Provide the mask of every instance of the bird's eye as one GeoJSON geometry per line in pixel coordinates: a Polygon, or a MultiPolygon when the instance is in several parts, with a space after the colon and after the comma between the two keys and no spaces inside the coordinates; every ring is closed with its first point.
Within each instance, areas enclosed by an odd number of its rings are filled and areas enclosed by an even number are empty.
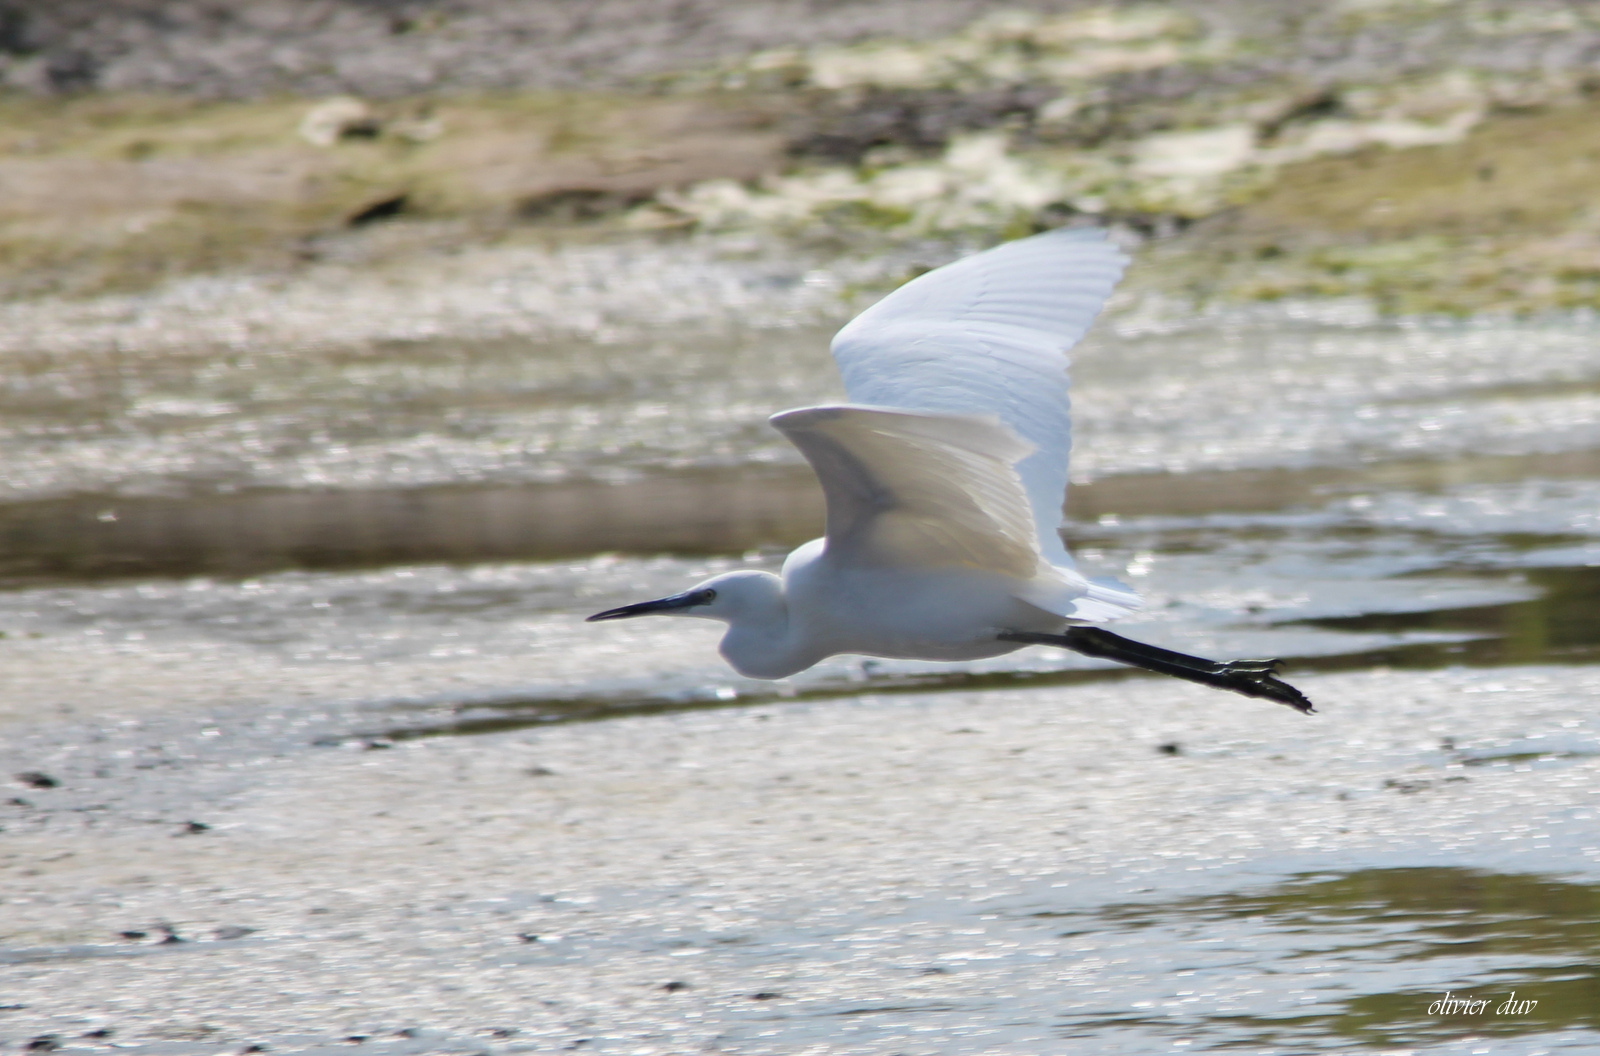
{"type": "Polygon", "coordinates": [[[707,604],[715,600],[717,596],[717,592],[713,589],[708,588],[700,592],[698,600],[698,604],[707,604]]]}

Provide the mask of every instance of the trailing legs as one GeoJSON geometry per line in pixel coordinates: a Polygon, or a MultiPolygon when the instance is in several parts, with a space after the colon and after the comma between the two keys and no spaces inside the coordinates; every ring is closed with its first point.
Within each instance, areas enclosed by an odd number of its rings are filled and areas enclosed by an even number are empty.
{"type": "Polygon", "coordinates": [[[1274,676],[1283,663],[1279,660],[1244,660],[1220,663],[1128,639],[1098,627],[1070,627],[1062,634],[1023,632],[1003,632],[997,636],[1000,640],[1054,646],[1245,695],[1273,700],[1305,713],[1314,712],[1313,704],[1298,690],[1274,676]]]}

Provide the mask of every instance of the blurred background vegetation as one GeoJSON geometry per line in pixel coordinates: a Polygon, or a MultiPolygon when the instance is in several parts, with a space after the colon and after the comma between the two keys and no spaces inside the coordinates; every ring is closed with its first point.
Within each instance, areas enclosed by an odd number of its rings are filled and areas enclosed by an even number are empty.
{"type": "Polygon", "coordinates": [[[1359,295],[1392,312],[1538,311],[1600,304],[1600,3],[1546,0],[1243,0],[1121,4],[833,1],[517,3],[482,0],[7,0],[0,7],[0,294],[10,299],[140,290],[173,276],[222,271],[286,273],[323,259],[375,265],[505,241],[680,237],[713,230],[861,247],[946,235],[992,240],[1062,223],[1105,222],[1156,240],[1132,291],[1199,301],[1359,295]]]}

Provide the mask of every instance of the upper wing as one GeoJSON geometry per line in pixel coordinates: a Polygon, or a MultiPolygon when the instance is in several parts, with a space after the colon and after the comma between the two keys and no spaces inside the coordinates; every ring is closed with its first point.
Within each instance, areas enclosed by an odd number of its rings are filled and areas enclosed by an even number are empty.
{"type": "Polygon", "coordinates": [[[842,562],[871,565],[979,568],[1026,580],[1036,576],[1040,563],[1031,510],[1014,464],[1031,449],[998,422],[969,416],[930,415],[889,409],[848,406],[824,406],[783,412],[770,419],[802,452],[815,470],[825,494],[827,509],[826,539],[829,552],[842,562]]]}
{"type": "Polygon", "coordinates": [[[841,329],[831,345],[852,402],[942,414],[994,416],[1034,449],[1016,468],[1028,498],[1039,547],[1051,564],[1072,564],[1059,535],[1071,444],[1066,351],[1084,335],[1123,272],[1128,259],[1097,230],[1054,231],[1008,243],[927,273],[899,288],[841,329]]]}

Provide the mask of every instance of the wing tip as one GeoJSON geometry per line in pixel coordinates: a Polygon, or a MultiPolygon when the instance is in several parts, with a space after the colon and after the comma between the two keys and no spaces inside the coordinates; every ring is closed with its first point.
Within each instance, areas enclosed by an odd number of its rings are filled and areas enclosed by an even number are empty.
{"type": "Polygon", "coordinates": [[[1032,237],[1041,241],[1050,240],[1065,242],[1071,242],[1103,246],[1110,251],[1108,257],[1116,261],[1124,268],[1131,260],[1129,253],[1113,239],[1112,233],[1108,228],[1096,226],[1088,227],[1065,227],[1055,228],[1032,237]]]}
{"type": "Polygon", "coordinates": [[[815,422],[838,417],[841,407],[837,405],[819,405],[787,409],[768,416],[767,422],[782,431],[787,426],[801,426],[815,422]]]}

